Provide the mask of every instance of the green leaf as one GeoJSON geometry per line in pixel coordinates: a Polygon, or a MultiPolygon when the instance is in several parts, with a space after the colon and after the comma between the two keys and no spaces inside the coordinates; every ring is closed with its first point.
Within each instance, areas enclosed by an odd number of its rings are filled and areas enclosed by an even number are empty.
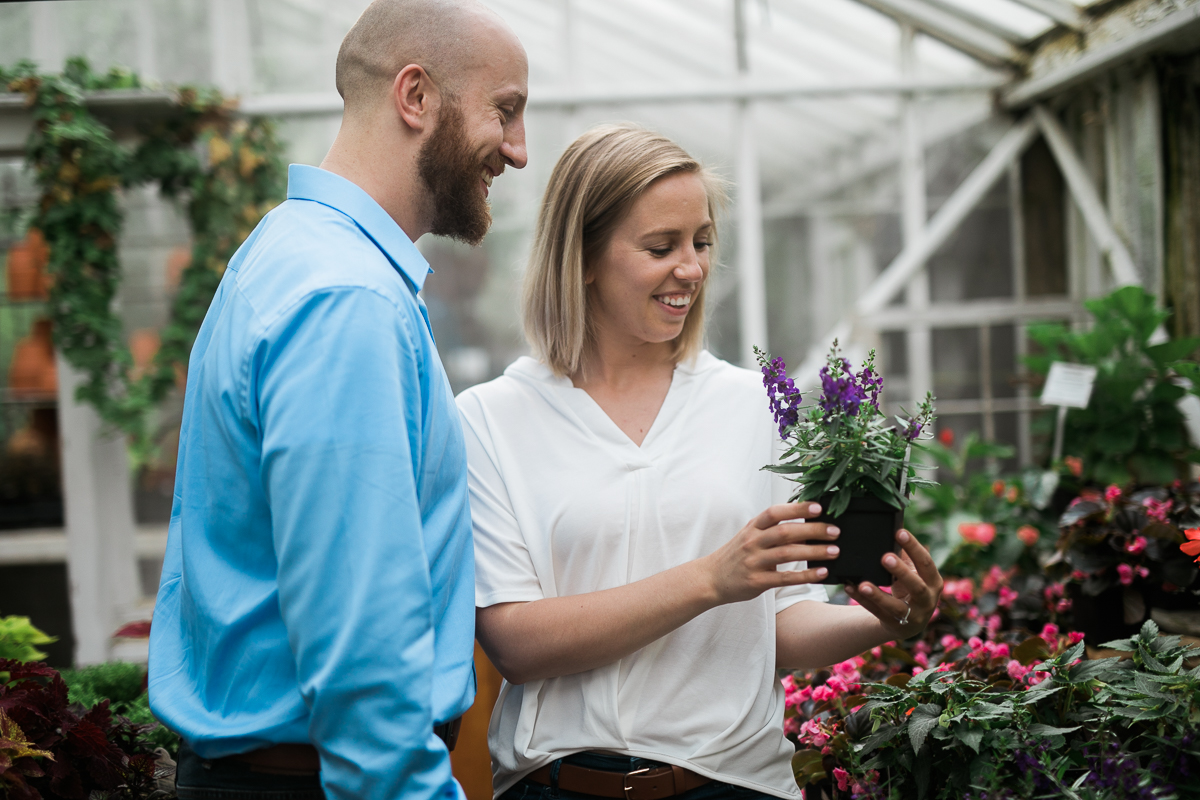
{"type": "Polygon", "coordinates": [[[851,461],[852,455],[847,455],[838,463],[833,472],[828,479],[824,487],[824,491],[829,492],[845,472],[851,461]]]}
{"type": "Polygon", "coordinates": [[[914,752],[919,754],[922,746],[930,731],[937,726],[942,710],[937,705],[929,704],[921,704],[916,707],[909,718],[908,727],[909,738],[914,752]]]}
{"type": "Polygon", "coordinates": [[[1038,723],[1029,726],[1028,732],[1036,736],[1043,736],[1064,735],[1079,729],[1083,726],[1059,727],[1038,723]]]}

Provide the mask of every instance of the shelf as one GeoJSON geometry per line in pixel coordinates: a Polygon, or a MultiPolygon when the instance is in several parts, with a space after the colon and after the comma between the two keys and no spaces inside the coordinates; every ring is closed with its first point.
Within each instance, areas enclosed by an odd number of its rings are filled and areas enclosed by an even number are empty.
{"type": "Polygon", "coordinates": [[[5,386],[0,392],[0,404],[7,405],[18,405],[35,407],[46,406],[56,406],[58,399],[57,393],[39,393],[35,394],[22,392],[18,393],[5,386]]]}

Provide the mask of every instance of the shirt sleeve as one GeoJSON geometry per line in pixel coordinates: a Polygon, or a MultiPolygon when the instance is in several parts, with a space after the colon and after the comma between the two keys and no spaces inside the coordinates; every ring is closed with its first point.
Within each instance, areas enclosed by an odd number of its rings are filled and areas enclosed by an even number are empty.
{"type": "Polygon", "coordinates": [[[460,798],[446,749],[432,731],[432,673],[434,653],[429,559],[425,550],[415,471],[423,412],[417,358],[410,330],[413,314],[367,288],[337,288],[314,293],[269,328],[250,357],[250,403],[255,403],[262,442],[261,480],[269,502],[276,555],[280,611],[294,657],[299,689],[310,710],[309,736],[320,753],[322,782],[330,799],[460,798]]]}
{"type": "Polygon", "coordinates": [[[507,602],[524,602],[543,599],[544,595],[532,558],[514,512],[509,492],[497,462],[494,446],[488,433],[479,399],[468,394],[459,397],[459,405],[463,418],[464,437],[468,463],[468,481],[472,518],[476,574],[476,606],[480,608],[507,602]]]}
{"type": "MultiPolygon", "coordinates": [[[[828,596],[823,584],[803,584],[775,589],[775,613],[777,614],[804,600],[827,602],[828,596]]],[[[769,473],[771,482],[771,504],[786,503],[794,492],[799,488],[797,484],[776,473],[769,473]]],[[[773,435],[772,458],[771,463],[777,463],[782,449],[778,437],[773,435]]],[[[779,570],[802,570],[807,568],[807,562],[792,562],[779,566],[779,570]]]]}

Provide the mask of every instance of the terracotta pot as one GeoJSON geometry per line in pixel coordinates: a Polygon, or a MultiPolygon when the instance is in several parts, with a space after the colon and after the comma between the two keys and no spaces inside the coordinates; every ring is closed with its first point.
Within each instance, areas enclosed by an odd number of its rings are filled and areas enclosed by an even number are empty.
{"type": "MultiPolygon", "coordinates": [[[[837,542],[841,552],[836,559],[810,563],[809,567],[826,566],[830,573],[818,583],[833,585],[870,581],[880,586],[891,586],[892,576],[882,565],[881,560],[886,552],[896,552],[895,535],[903,523],[903,513],[874,496],[853,497],[845,512],[834,519],[823,513],[816,521],[836,524],[841,530],[837,542]]],[[[819,498],[822,508],[828,508],[828,498],[819,498]]]]}
{"type": "Polygon", "coordinates": [[[19,300],[44,299],[44,283],[41,271],[38,269],[37,254],[25,241],[10,248],[7,257],[7,293],[10,299],[19,300]]]}
{"type": "Polygon", "coordinates": [[[160,346],[160,338],[158,332],[153,329],[140,329],[133,332],[130,337],[129,346],[134,363],[132,373],[133,377],[137,378],[144,374],[152,367],[154,358],[160,346]]]}
{"type": "Polygon", "coordinates": [[[9,372],[9,385],[15,396],[26,398],[47,395],[57,394],[57,374],[50,320],[42,319],[35,322],[33,330],[29,336],[19,340],[15,346],[9,372]]]}
{"type": "Polygon", "coordinates": [[[168,256],[166,267],[166,287],[171,291],[177,289],[181,281],[182,274],[190,264],[192,255],[190,247],[174,247],[168,256]]]}

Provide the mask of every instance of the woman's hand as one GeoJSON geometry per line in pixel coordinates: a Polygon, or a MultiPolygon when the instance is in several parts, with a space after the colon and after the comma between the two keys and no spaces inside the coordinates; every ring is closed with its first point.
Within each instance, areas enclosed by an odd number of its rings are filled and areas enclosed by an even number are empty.
{"type": "Polygon", "coordinates": [[[837,555],[838,549],[833,543],[840,532],[837,527],[823,523],[790,521],[816,518],[822,510],[818,504],[805,502],[775,505],[761,513],[720,549],[702,559],[712,582],[718,604],[749,600],[769,589],[818,581],[828,573],[825,567],[812,567],[802,570],[777,570],[778,565],[799,561],[811,562],[830,559],[837,555]]]}
{"type": "Polygon", "coordinates": [[[943,588],[943,580],[927,549],[907,531],[902,529],[897,532],[896,538],[902,549],[900,555],[890,553],[883,555],[882,564],[894,577],[890,596],[873,583],[864,582],[856,586],[846,585],[845,592],[877,618],[885,630],[899,640],[917,635],[925,629],[936,607],[943,588]]]}

